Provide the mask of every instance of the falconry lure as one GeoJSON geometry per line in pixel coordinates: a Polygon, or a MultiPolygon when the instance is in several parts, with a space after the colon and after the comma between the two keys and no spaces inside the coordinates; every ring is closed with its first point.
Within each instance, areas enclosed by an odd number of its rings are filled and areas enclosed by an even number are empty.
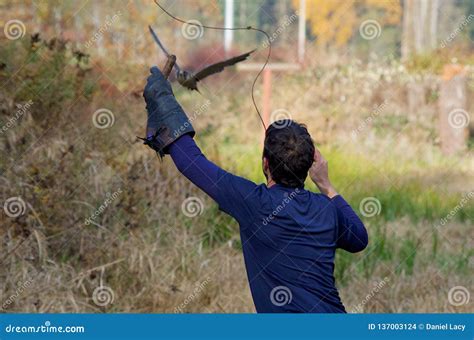
{"type": "MultiPolygon", "coordinates": [[[[197,87],[197,83],[210,75],[218,73],[224,70],[225,67],[234,65],[239,62],[246,60],[256,49],[238,56],[216,63],[210,65],[206,67],[195,73],[183,70],[175,62],[176,72],[176,77],[179,83],[184,87],[191,90],[195,90],[199,92],[197,87]]],[[[153,38],[165,55],[166,55],[169,59],[170,55],[165,48],[152,28],[149,26],[150,32],[153,38]]]]}

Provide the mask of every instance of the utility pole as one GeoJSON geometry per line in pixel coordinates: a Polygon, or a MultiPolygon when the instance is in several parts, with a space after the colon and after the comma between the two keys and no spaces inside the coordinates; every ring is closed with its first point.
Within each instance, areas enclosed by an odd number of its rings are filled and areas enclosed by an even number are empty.
{"type": "Polygon", "coordinates": [[[304,61],[305,51],[306,29],[306,0],[300,0],[299,8],[298,33],[298,61],[301,63],[305,62],[304,61]]]}
{"type": "MultiPolygon", "coordinates": [[[[234,26],[234,1],[232,0],[226,0],[225,3],[225,27],[228,28],[233,28],[234,26]]],[[[232,46],[233,36],[233,30],[225,30],[224,33],[224,49],[226,57],[229,55],[230,50],[232,46]]]]}

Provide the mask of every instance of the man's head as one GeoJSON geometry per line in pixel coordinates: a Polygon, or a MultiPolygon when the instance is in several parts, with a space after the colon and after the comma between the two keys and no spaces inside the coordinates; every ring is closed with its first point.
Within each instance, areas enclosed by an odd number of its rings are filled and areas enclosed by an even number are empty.
{"type": "Polygon", "coordinates": [[[303,187],[309,170],[313,162],[315,148],[312,140],[305,126],[292,120],[280,120],[271,124],[268,128],[265,136],[263,156],[263,170],[267,178],[270,176],[275,183],[290,187],[303,187]]]}

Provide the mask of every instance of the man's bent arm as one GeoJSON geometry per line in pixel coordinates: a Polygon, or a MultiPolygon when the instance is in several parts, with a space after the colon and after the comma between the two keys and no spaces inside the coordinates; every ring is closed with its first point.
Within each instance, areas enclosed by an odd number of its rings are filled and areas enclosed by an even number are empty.
{"type": "Polygon", "coordinates": [[[335,204],[337,211],[338,224],[337,247],[353,253],[361,251],[366,248],[368,241],[368,233],[363,223],[348,203],[344,199],[341,195],[336,195],[330,200],[335,204]]]}

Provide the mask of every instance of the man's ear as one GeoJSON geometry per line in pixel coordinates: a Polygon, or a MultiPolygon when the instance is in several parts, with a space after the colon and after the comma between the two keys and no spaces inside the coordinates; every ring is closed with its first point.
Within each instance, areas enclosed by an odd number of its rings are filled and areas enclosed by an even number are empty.
{"type": "Polygon", "coordinates": [[[269,170],[269,166],[268,159],[266,157],[262,157],[262,170],[266,179],[268,180],[269,170]]]}
{"type": "Polygon", "coordinates": [[[269,167],[268,160],[266,157],[263,157],[262,160],[262,166],[265,173],[267,172],[269,167]]]}

